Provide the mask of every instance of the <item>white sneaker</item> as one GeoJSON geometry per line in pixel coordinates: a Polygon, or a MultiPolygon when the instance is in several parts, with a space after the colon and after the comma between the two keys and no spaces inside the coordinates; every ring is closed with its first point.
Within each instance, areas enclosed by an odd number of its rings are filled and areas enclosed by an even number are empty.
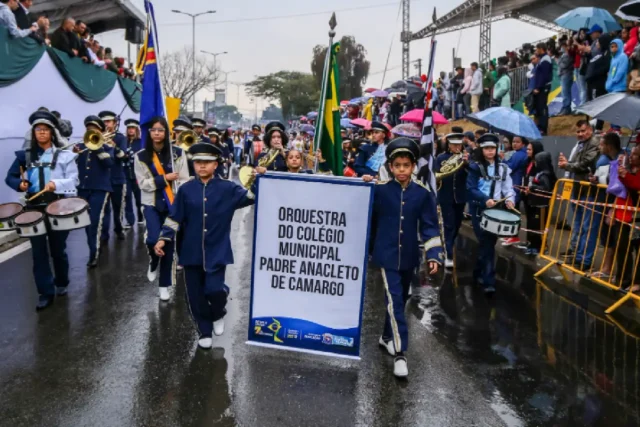
{"type": "Polygon", "coordinates": [[[159,287],[159,296],[161,301],[169,301],[170,297],[170,295],[168,287],[159,287]]]}
{"type": "Polygon", "coordinates": [[[394,374],[396,377],[403,378],[408,376],[408,370],[407,361],[405,357],[399,356],[395,358],[394,363],[394,374]]]}
{"type": "Polygon", "coordinates": [[[393,340],[385,341],[382,336],[379,339],[379,345],[387,350],[387,351],[391,356],[395,356],[396,352],[395,353],[395,348],[393,340]]]}
{"type": "Polygon", "coordinates": [[[444,264],[445,268],[454,268],[454,261],[450,259],[446,259],[444,264]]]}
{"type": "Polygon", "coordinates": [[[154,271],[151,270],[151,266],[150,264],[148,269],[147,276],[147,277],[150,282],[154,282],[156,280],[158,272],[158,268],[154,271]]]}
{"type": "Polygon", "coordinates": [[[221,336],[224,332],[224,318],[223,318],[213,322],[214,332],[214,334],[217,336],[221,336]]]}
{"type": "Polygon", "coordinates": [[[178,265],[176,268],[177,271],[182,271],[184,267],[182,265],[178,265]]]}
{"type": "Polygon", "coordinates": [[[198,346],[203,349],[210,349],[212,346],[212,338],[210,337],[203,337],[198,340],[198,346]]]}

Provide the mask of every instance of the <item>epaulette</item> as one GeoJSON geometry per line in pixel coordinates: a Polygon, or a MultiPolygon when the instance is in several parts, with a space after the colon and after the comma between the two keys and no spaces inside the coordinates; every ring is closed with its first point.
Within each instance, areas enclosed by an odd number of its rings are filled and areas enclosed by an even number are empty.
{"type": "Polygon", "coordinates": [[[376,185],[383,185],[388,183],[392,181],[390,180],[377,180],[376,183],[376,185]]]}
{"type": "Polygon", "coordinates": [[[414,179],[413,182],[430,192],[431,192],[431,189],[420,181],[414,179]]]}

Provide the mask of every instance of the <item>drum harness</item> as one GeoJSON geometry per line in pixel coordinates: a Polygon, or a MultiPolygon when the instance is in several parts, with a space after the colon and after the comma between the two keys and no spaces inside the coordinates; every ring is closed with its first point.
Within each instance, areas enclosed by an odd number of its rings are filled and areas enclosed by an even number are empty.
{"type": "Polygon", "coordinates": [[[505,181],[506,179],[508,168],[503,168],[502,176],[500,176],[499,170],[502,163],[498,161],[495,162],[494,175],[492,176],[488,176],[487,171],[483,164],[478,163],[478,165],[482,178],[491,180],[490,198],[493,199],[495,192],[495,188],[497,181],[505,181]]]}
{"type": "MultiPolygon", "coordinates": [[[[58,157],[61,150],[54,148],[54,152],[50,163],[42,163],[38,161],[32,162],[31,148],[27,148],[25,151],[25,164],[28,171],[34,168],[38,168],[39,187],[43,190],[46,184],[45,182],[44,168],[48,167],[53,171],[57,163],[58,157]]],[[[44,207],[51,202],[60,198],[60,196],[50,193],[46,193],[36,199],[36,201],[28,203],[29,208],[39,208],[44,207]]]]}

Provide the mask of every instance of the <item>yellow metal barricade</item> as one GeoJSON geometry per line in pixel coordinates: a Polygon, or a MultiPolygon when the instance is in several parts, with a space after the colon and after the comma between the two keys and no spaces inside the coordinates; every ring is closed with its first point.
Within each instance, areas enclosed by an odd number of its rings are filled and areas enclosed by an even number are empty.
{"type": "Polygon", "coordinates": [[[556,184],[552,196],[540,256],[550,262],[535,275],[540,275],[555,265],[559,267],[561,273],[567,279],[566,271],[585,277],[598,284],[625,294],[605,312],[610,313],[614,311],[627,301],[632,300],[640,307],[640,295],[633,292],[634,285],[640,284],[640,276],[638,269],[640,257],[640,220],[639,209],[640,197],[630,197],[624,204],[616,205],[615,197],[606,192],[607,185],[565,179],[560,179],[556,184]],[[628,200],[636,200],[635,204],[628,200]]]}

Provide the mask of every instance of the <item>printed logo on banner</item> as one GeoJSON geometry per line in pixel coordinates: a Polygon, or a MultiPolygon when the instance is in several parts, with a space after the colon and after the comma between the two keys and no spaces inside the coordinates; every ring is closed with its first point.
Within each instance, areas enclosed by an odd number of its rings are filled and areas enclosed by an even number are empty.
{"type": "Polygon", "coordinates": [[[350,337],[347,337],[329,334],[328,332],[323,335],[323,343],[329,345],[335,345],[347,347],[354,347],[354,339],[350,337]]]}

